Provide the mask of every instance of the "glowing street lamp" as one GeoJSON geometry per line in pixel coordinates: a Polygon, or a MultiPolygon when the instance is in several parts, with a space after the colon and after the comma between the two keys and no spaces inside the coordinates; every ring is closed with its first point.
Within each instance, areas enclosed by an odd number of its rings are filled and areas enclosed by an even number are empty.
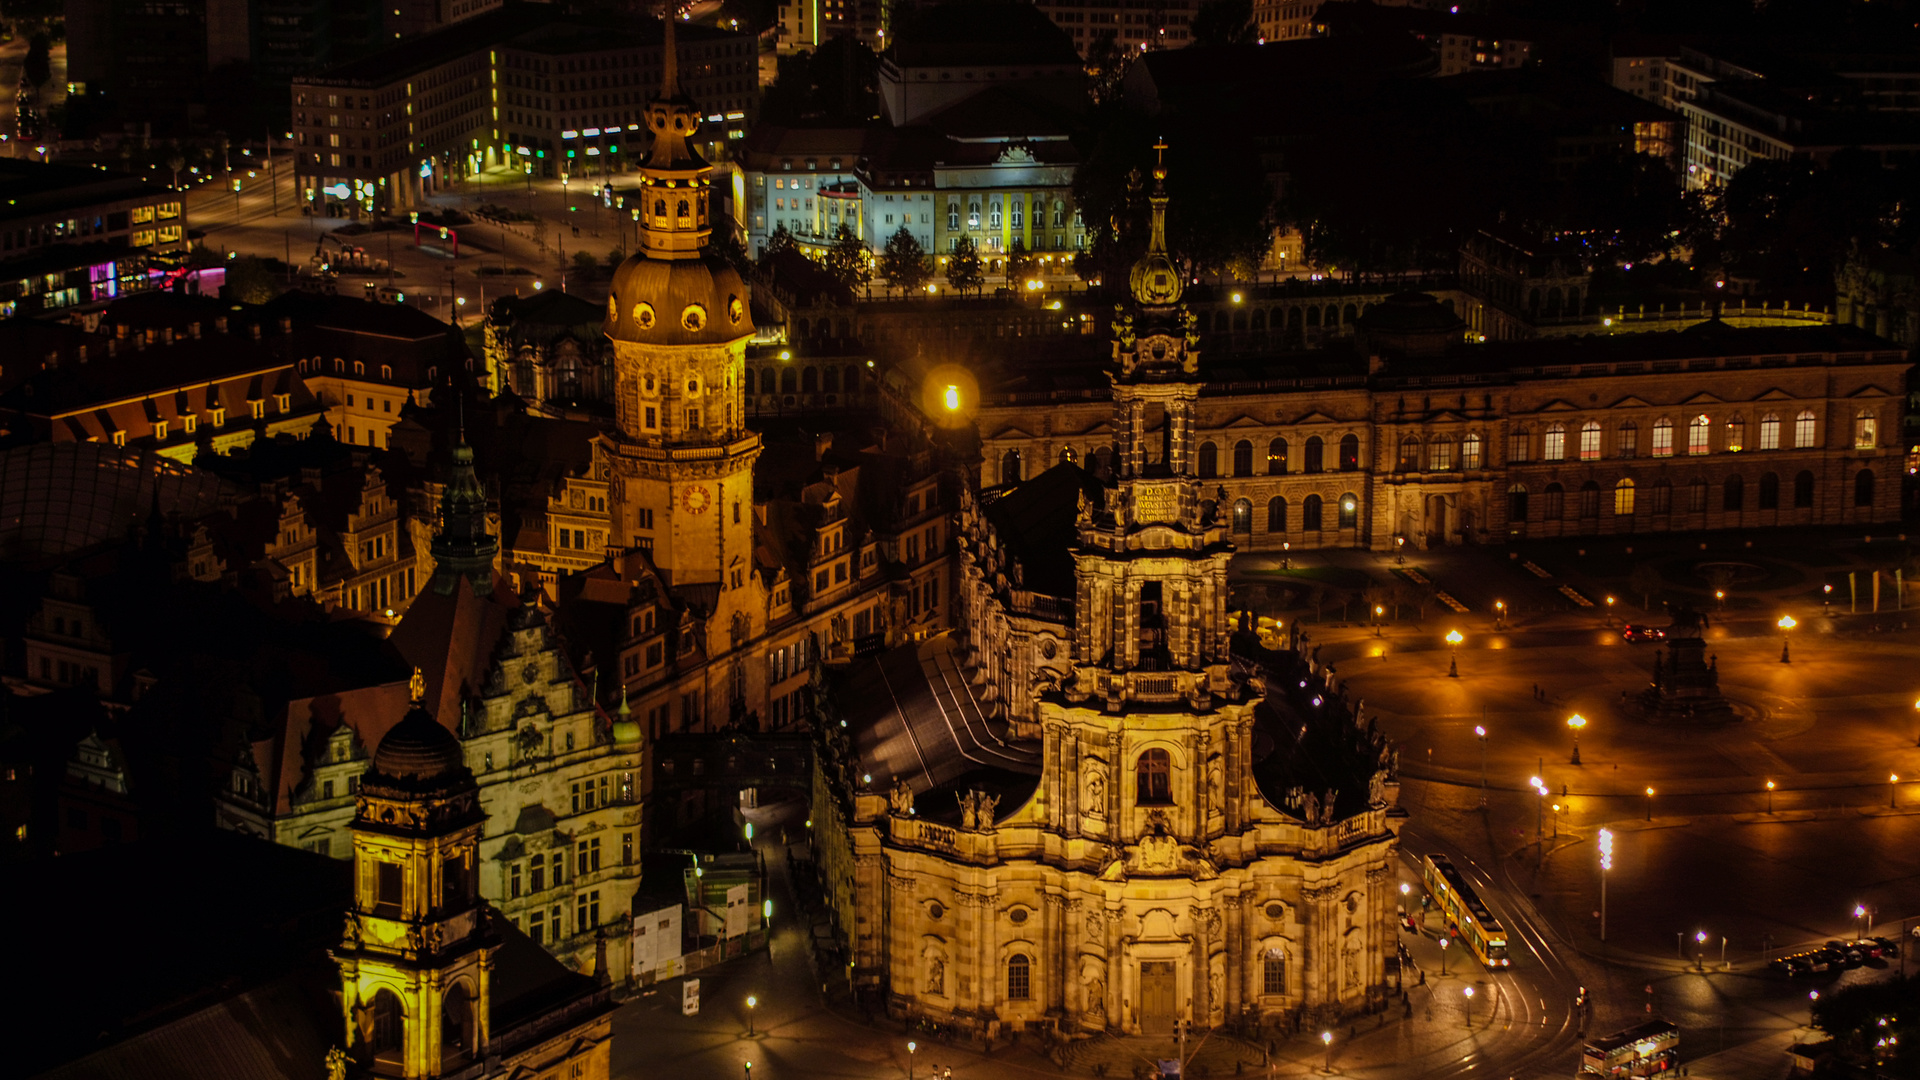
{"type": "Polygon", "coordinates": [[[1577,713],[1568,718],[1566,723],[1573,734],[1573,746],[1570,764],[1577,766],[1581,764],[1578,740],[1579,732],[1589,723],[1584,717],[1577,713]]]}
{"type": "Polygon", "coordinates": [[[1381,636],[1381,621],[1384,614],[1384,607],[1381,605],[1375,605],[1373,611],[1375,619],[1376,638],[1381,636]]]}
{"type": "Polygon", "coordinates": [[[1496,614],[1495,624],[1497,629],[1503,628],[1506,608],[1503,600],[1496,600],[1495,604],[1496,614]]]}
{"type": "Polygon", "coordinates": [[[1480,742],[1482,783],[1481,788],[1480,807],[1484,810],[1487,806],[1486,744],[1487,736],[1487,729],[1483,726],[1476,726],[1474,730],[1480,742]]]}
{"type": "Polygon", "coordinates": [[[1536,821],[1536,839],[1544,839],[1544,801],[1549,790],[1538,776],[1529,778],[1529,785],[1535,790],[1538,797],[1536,821]]]}
{"type": "Polygon", "coordinates": [[[1897,808],[1897,785],[1899,778],[1897,774],[1890,774],[1889,782],[1890,796],[1890,800],[1889,804],[1890,808],[1897,808]]]}
{"type": "Polygon", "coordinates": [[[1449,677],[1458,678],[1457,659],[1457,648],[1464,639],[1462,634],[1455,628],[1447,634],[1445,639],[1451,647],[1449,677]]]}
{"type": "Polygon", "coordinates": [[[1647,801],[1646,806],[1646,821],[1651,822],[1651,804],[1655,791],[1653,787],[1648,787],[1644,790],[1647,801]]]}
{"type": "Polygon", "coordinates": [[[1696,969],[1704,972],[1704,944],[1709,936],[1703,931],[1698,931],[1695,936],[1696,944],[1696,969]]]}
{"type": "Polygon", "coordinates": [[[1774,812],[1773,795],[1776,786],[1774,781],[1768,780],[1766,783],[1766,789],[1768,793],[1767,804],[1767,813],[1770,815],[1774,812]]]}
{"type": "Polygon", "coordinates": [[[1609,628],[1613,626],[1613,613],[1616,602],[1616,597],[1609,595],[1604,598],[1606,606],[1606,624],[1609,628]]]}
{"type": "Polygon", "coordinates": [[[755,1034],[754,1025],[754,1011],[757,1006],[757,998],[751,995],[746,998],[747,1012],[747,1033],[750,1038],[755,1034]]]}
{"type": "Polygon", "coordinates": [[[958,411],[961,407],[961,397],[959,387],[953,384],[949,384],[944,387],[943,404],[948,411],[958,411]]]}
{"type": "Polygon", "coordinates": [[[1465,997],[1466,1019],[1466,1025],[1470,1030],[1471,1026],[1471,1008],[1475,991],[1473,986],[1465,986],[1463,992],[1465,997]]]}
{"type": "Polygon", "coordinates": [[[1562,804],[1555,802],[1551,807],[1555,815],[1555,837],[1557,840],[1558,834],[1558,820],[1563,808],[1562,804]]]}
{"type": "Polygon", "coordinates": [[[1614,834],[1610,829],[1601,828],[1598,835],[1601,875],[1600,940],[1605,943],[1607,930],[1607,878],[1613,864],[1614,834]]]}
{"type": "Polygon", "coordinates": [[[1777,627],[1783,631],[1783,642],[1780,663],[1790,663],[1789,642],[1789,631],[1797,625],[1797,621],[1790,615],[1783,615],[1777,622],[1777,627]]]}
{"type": "Polygon", "coordinates": [[[1439,938],[1438,944],[1441,950],[1443,963],[1442,975],[1444,978],[1447,974],[1448,949],[1450,944],[1450,939],[1444,935],[1439,938]]]}
{"type": "Polygon", "coordinates": [[[1329,1031],[1323,1031],[1320,1037],[1325,1049],[1325,1072],[1329,1074],[1333,1072],[1331,1060],[1331,1044],[1333,1040],[1333,1034],[1329,1031]]]}
{"type": "Polygon", "coordinates": [[[912,1080],[914,1073],[914,1067],[915,1055],[917,1051],[917,1043],[913,1041],[909,1041],[907,1048],[909,1052],[909,1076],[908,1080],[912,1080]]]}

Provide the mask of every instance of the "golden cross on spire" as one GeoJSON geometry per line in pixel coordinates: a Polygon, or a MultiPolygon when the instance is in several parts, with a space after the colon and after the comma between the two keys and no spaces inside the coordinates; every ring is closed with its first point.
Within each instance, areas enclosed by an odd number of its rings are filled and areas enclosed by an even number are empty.
{"type": "Polygon", "coordinates": [[[425,694],[425,682],[422,669],[416,665],[409,682],[410,703],[417,705],[423,701],[425,694]]]}

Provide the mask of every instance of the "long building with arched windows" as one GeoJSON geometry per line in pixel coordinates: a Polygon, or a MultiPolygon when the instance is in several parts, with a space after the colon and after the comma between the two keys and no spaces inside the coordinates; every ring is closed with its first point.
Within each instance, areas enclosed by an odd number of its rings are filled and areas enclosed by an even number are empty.
{"type": "MultiPolygon", "coordinates": [[[[1193,434],[1197,475],[1210,484],[1238,549],[1427,547],[1546,537],[1885,522],[1899,517],[1906,456],[1900,433],[1911,357],[1897,345],[1846,325],[1737,328],[1712,319],[1680,331],[1468,344],[1459,318],[1430,296],[1403,293],[1359,313],[1354,339],[1312,352],[1230,357],[1205,368],[1193,434]]],[[[1025,369],[1013,389],[985,389],[978,415],[985,484],[1012,484],[1062,461],[1090,461],[1096,471],[1110,471],[1114,440],[1110,390],[1025,369]]]]}

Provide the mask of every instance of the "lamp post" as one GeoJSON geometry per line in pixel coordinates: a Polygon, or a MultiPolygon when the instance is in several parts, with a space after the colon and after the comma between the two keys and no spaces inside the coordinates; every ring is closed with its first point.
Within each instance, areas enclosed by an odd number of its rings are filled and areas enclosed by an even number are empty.
{"type": "Polygon", "coordinates": [[[1552,806],[1552,810],[1555,814],[1555,832],[1554,836],[1556,840],[1558,836],[1558,820],[1563,808],[1561,804],[1556,802],[1552,806]]]}
{"type": "Polygon", "coordinates": [[[1325,1062],[1324,1071],[1330,1075],[1333,1071],[1331,1057],[1331,1044],[1333,1040],[1333,1034],[1329,1031],[1323,1031],[1320,1037],[1325,1049],[1325,1062]]]}
{"type": "Polygon", "coordinates": [[[1447,973],[1448,949],[1450,943],[1450,939],[1444,935],[1439,938],[1438,943],[1441,949],[1443,962],[1442,977],[1446,977],[1447,973]]]}
{"type": "Polygon", "coordinates": [[[1606,625],[1609,629],[1614,625],[1614,619],[1613,614],[1616,597],[1609,595],[1604,598],[1606,607],[1606,625]]]}
{"type": "Polygon", "coordinates": [[[1790,615],[1783,615],[1777,622],[1778,628],[1782,630],[1783,642],[1780,663],[1790,663],[1789,640],[1789,631],[1797,625],[1797,621],[1790,615]]]}
{"type": "Polygon", "coordinates": [[[1475,732],[1480,744],[1481,754],[1481,779],[1480,808],[1484,810],[1488,806],[1487,795],[1486,750],[1487,732],[1485,726],[1476,726],[1475,732]]]}
{"type": "Polygon", "coordinates": [[[1447,634],[1445,639],[1451,647],[1449,673],[1449,677],[1458,678],[1457,657],[1457,648],[1464,639],[1461,633],[1456,628],[1447,634]]]}
{"type": "Polygon", "coordinates": [[[1380,605],[1374,605],[1373,612],[1375,619],[1375,625],[1376,637],[1382,636],[1382,627],[1381,620],[1384,614],[1384,607],[1380,605]]]}
{"type": "Polygon", "coordinates": [[[1607,877],[1612,865],[1614,835],[1611,830],[1603,828],[1599,831],[1598,838],[1601,874],[1600,939],[1604,944],[1607,934],[1607,877]]]}
{"type": "Polygon", "coordinates": [[[1707,939],[1707,934],[1703,931],[1698,931],[1695,936],[1696,944],[1696,969],[1700,971],[1704,971],[1704,961],[1703,954],[1704,944],[1707,939]]]}
{"type": "Polygon", "coordinates": [[[1889,804],[1890,808],[1897,808],[1897,785],[1899,778],[1897,774],[1890,774],[1889,785],[1889,789],[1890,799],[1889,804]]]}
{"type": "Polygon", "coordinates": [[[1506,607],[1503,600],[1496,600],[1495,606],[1496,612],[1495,629],[1504,629],[1504,622],[1506,607]]]}
{"type": "Polygon", "coordinates": [[[1646,801],[1646,821],[1651,822],[1651,805],[1655,790],[1651,787],[1647,787],[1645,790],[1646,801]]]}
{"type": "Polygon", "coordinates": [[[1767,799],[1767,812],[1770,816],[1774,812],[1773,795],[1776,786],[1774,781],[1770,780],[1766,781],[1767,799]]]}
{"type": "Polygon", "coordinates": [[[744,1062],[745,1076],[745,1080],[751,1080],[752,1075],[753,1063],[749,1060],[744,1062]]]}
{"type": "Polygon", "coordinates": [[[754,1011],[757,1006],[757,999],[754,995],[746,997],[747,1013],[747,1033],[749,1037],[753,1037],[755,1033],[754,1024],[754,1011]]]}
{"type": "Polygon", "coordinates": [[[1529,778],[1529,784],[1537,793],[1536,840],[1544,839],[1544,809],[1547,790],[1540,777],[1535,776],[1529,778]]]}
{"type": "Polygon", "coordinates": [[[1475,991],[1473,986],[1467,986],[1463,988],[1463,992],[1465,999],[1465,1013],[1466,1027],[1471,1029],[1471,1011],[1472,1003],[1475,991]]]}
{"type": "Polygon", "coordinates": [[[1576,713],[1567,719],[1566,723],[1573,734],[1573,744],[1570,764],[1577,766],[1581,765],[1581,759],[1578,742],[1579,733],[1589,722],[1581,715],[1576,713]]]}
{"type": "Polygon", "coordinates": [[[909,1073],[908,1080],[913,1080],[914,1070],[915,1055],[917,1051],[917,1043],[910,1040],[907,1046],[909,1053],[909,1073]]]}

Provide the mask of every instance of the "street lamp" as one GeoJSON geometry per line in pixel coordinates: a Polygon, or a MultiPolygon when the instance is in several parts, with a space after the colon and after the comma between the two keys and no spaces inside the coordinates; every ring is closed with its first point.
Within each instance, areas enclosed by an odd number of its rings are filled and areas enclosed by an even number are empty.
{"type": "Polygon", "coordinates": [[[1765,783],[1768,794],[1767,803],[1767,812],[1770,816],[1774,812],[1773,795],[1776,786],[1774,781],[1769,780],[1765,783]]]}
{"type": "Polygon", "coordinates": [[[1577,766],[1581,764],[1581,760],[1578,743],[1579,732],[1587,725],[1587,720],[1577,713],[1569,717],[1566,723],[1573,734],[1573,746],[1570,764],[1577,766]]]}
{"type": "Polygon", "coordinates": [[[1375,605],[1373,611],[1375,618],[1376,637],[1381,637],[1381,620],[1384,613],[1384,607],[1380,605],[1375,605]]]}
{"type": "Polygon", "coordinates": [[[744,1062],[745,1074],[745,1080],[751,1080],[752,1074],[753,1064],[750,1060],[744,1062]]]}
{"type": "Polygon", "coordinates": [[[1776,624],[1783,632],[1783,642],[1780,663],[1790,663],[1789,642],[1789,631],[1797,625],[1797,621],[1789,615],[1783,615],[1776,624]]]}
{"type": "Polygon", "coordinates": [[[1557,840],[1558,834],[1558,819],[1563,808],[1561,804],[1556,802],[1552,805],[1552,809],[1556,816],[1555,819],[1556,826],[1555,837],[1557,840]]]}
{"type": "Polygon", "coordinates": [[[917,1043],[910,1040],[907,1046],[909,1053],[909,1076],[908,1080],[912,1080],[914,1073],[914,1067],[915,1055],[917,1051],[917,1043]]]}
{"type": "Polygon", "coordinates": [[[1607,930],[1607,878],[1613,862],[1614,834],[1610,829],[1601,828],[1598,835],[1601,875],[1600,940],[1605,943],[1607,930]]]}
{"type": "Polygon", "coordinates": [[[1707,939],[1707,934],[1703,931],[1698,931],[1695,936],[1696,944],[1696,969],[1704,972],[1704,963],[1703,954],[1704,944],[1707,939]]]}
{"type": "Polygon", "coordinates": [[[1613,595],[1609,595],[1605,597],[1606,611],[1606,624],[1610,629],[1613,625],[1613,612],[1616,599],[1613,595]]]}
{"type": "Polygon", "coordinates": [[[1503,629],[1506,606],[1502,600],[1496,600],[1495,604],[1496,612],[1496,618],[1495,623],[1496,629],[1503,629]]]}
{"type": "Polygon", "coordinates": [[[1333,1034],[1329,1031],[1323,1031],[1320,1037],[1325,1049],[1325,1072],[1329,1074],[1333,1072],[1331,1060],[1331,1044],[1333,1040],[1333,1034]]]}
{"type": "Polygon", "coordinates": [[[1537,775],[1529,779],[1530,785],[1537,793],[1536,840],[1544,838],[1544,801],[1548,790],[1537,775]]]}
{"type": "Polygon", "coordinates": [[[1889,784],[1890,788],[1890,800],[1889,804],[1890,808],[1897,808],[1897,785],[1899,778],[1897,774],[1890,774],[1889,784]]]}
{"type": "Polygon", "coordinates": [[[1485,726],[1475,726],[1475,732],[1480,744],[1482,781],[1480,799],[1480,807],[1484,810],[1487,806],[1486,744],[1487,732],[1485,726]]]}
{"type": "Polygon", "coordinates": [[[1450,944],[1450,939],[1443,935],[1439,939],[1438,943],[1440,947],[1442,954],[1443,965],[1442,976],[1446,978],[1447,972],[1448,949],[1450,944]]]}
{"type": "Polygon", "coordinates": [[[757,1006],[757,999],[754,995],[746,997],[747,1013],[747,1033],[749,1037],[753,1037],[755,1033],[754,1026],[754,1011],[757,1006]]]}
{"type": "Polygon", "coordinates": [[[1645,795],[1647,800],[1646,807],[1646,821],[1651,822],[1651,804],[1655,791],[1652,787],[1645,788],[1645,795]]]}
{"type": "Polygon", "coordinates": [[[1471,1029],[1471,1007],[1475,991],[1473,986],[1467,986],[1463,988],[1463,993],[1465,997],[1466,1019],[1466,1026],[1471,1029]]]}
{"type": "Polygon", "coordinates": [[[1724,609],[1724,602],[1726,594],[1724,590],[1716,589],[1714,595],[1719,608],[1724,609]]]}
{"type": "Polygon", "coordinates": [[[1457,659],[1457,648],[1464,639],[1462,634],[1455,628],[1447,634],[1445,639],[1451,647],[1449,677],[1458,678],[1457,659]]]}

